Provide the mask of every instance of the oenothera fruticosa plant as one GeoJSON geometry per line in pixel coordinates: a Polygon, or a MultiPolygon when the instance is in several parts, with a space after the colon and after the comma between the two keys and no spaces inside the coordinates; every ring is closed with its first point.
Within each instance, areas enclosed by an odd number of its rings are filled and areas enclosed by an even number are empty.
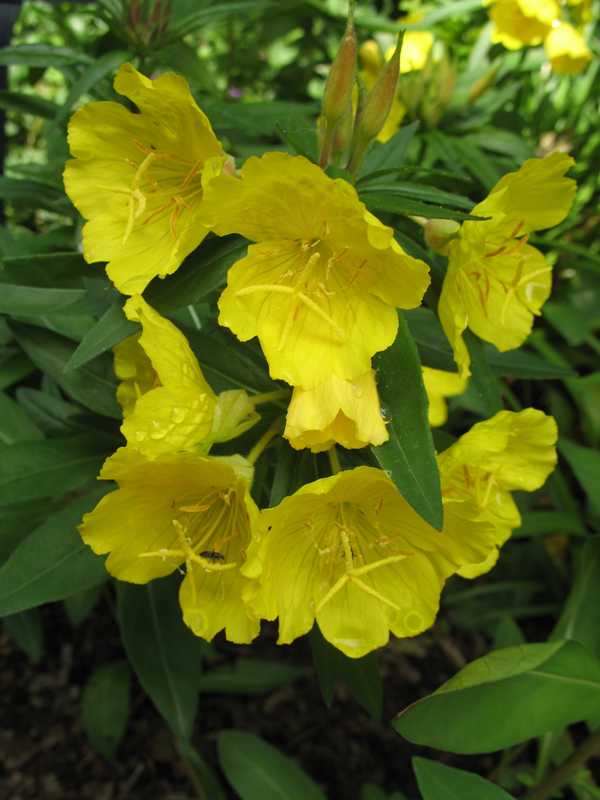
{"type": "MultiPolygon", "coordinates": [[[[398,75],[421,67],[431,47],[430,37],[413,37],[414,58],[402,60],[400,41],[388,59],[372,59],[360,94],[356,89],[356,36],[351,18],[326,86],[318,130],[318,164],[301,155],[270,151],[237,164],[225,151],[182,77],[169,73],[149,79],[128,63],[119,68],[114,87],[137,107],[135,112],[117,102],[91,102],[75,113],[68,128],[72,158],[65,170],[65,190],[84,217],[83,254],[88,262],[107,262],[107,276],[126,299],[124,313],[140,330],[113,348],[125,443],[104,464],[99,478],[117,483],[82,520],[79,533],[96,553],[107,554],[106,569],[121,582],[145,583],[177,571],[182,574],[179,596],[183,619],[195,634],[209,640],[222,630],[231,642],[250,643],[259,633],[261,620],[278,620],[280,644],[290,643],[317,624],[326,640],[352,659],[361,657],[395,637],[412,637],[433,625],[445,580],[455,574],[471,579],[493,568],[500,548],[521,521],[512,492],[538,490],[555,466],[555,420],[538,410],[502,411],[476,424],[436,457],[429,425],[442,425],[447,415],[445,398],[465,391],[471,371],[471,357],[463,336],[467,328],[502,351],[523,344],[551,288],[550,263],[527,240],[530,233],[557,225],[569,211],[576,184],[564,175],[574,161],[560,153],[530,160],[502,178],[459,224],[446,224],[437,248],[449,261],[439,298],[429,291],[426,304],[437,309],[459,372],[422,368],[401,313],[421,306],[430,284],[428,264],[404,251],[392,228],[374,215],[360,198],[354,183],[368,148],[398,111],[398,75]],[[227,328],[241,342],[258,339],[274,389],[260,394],[247,389],[216,391],[204,375],[202,351],[195,354],[181,329],[142,297],[151,279],[186,269],[186,256],[206,238],[234,234],[248,240],[247,252],[229,267],[213,324],[227,328]],[[257,463],[281,436],[296,451],[326,452],[315,473],[266,503],[259,483],[268,479],[257,463]],[[380,357],[392,346],[402,364],[380,357]],[[397,369],[405,385],[390,378],[397,369]]],[[[499,25],[501,2],[490,11],[499,25]]]]}

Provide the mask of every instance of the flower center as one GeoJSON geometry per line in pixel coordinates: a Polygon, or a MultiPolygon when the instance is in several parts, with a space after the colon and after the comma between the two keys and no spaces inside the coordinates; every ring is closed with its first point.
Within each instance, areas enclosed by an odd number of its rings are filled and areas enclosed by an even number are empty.
{"type": "Polygon", "coordinates": [[[318,602],[316,613],[321,611],[347,583],[351,583],[363,591],[375,597],[383,603],[401,612],[401,608],[373,586],[370,576],[376,570],[403,560],[411,553],[407,550],[402,551],[399,541],[382,532],[377,517],[377,506],[372,509],[366,509],[352,503],[342,502],[330,505],[325,525],[315,543],[320,559],[321,587],[330,586],[318,602]]]}
{"type": "Polygon", "coordinates": [[[174,513],[171,522],[174,536],[171,547],[141,553],[139,557],[148,558],[175,559],[178,564],[185,562],[187,573],[191,572],[194,565],[200,566],[205,572],[222,572],[235,569],[245,557],[244,548],[249,537],[248,520],[243,506],[234,489],[218,489],[213,488],[200,497],[191,499],[174,508],[174,513]]]}
{"type": "Polygon", "coordinates": [[[156,150],[153,145],[148,146],[136,140],[135,144],[145,157],[139,163],[128,161],[136,169],[129,192],[128,217],[122,243],[126,243],[136,223],[144,225],[164,217],[169,217],[168,226],[173,239],[177,239],[177,225],[182,212],[189,210],[201,199],[202,194],[201,171],[203,162],[198,160],[193,162],[172,154],[156,150]]]}

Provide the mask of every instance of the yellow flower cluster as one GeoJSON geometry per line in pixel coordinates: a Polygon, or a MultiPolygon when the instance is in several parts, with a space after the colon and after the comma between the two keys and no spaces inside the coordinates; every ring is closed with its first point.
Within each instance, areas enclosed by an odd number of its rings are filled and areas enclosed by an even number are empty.
{"type": "MultiPolygon", "coordinates": [[[[493,24],[492,41],[501,43],[508,49],[516,50],[528,45],[538,45],[543,43],[547,57],[554,71],[560,74],[577,74],[585,68],[593,56],[580,30],[562,18],[560,4],[555,0],[487,0],[490,6],[490,17],[493,24]]],[[[585,0],[570,0],[570,5],[586,5],[585,0]]],[[[581,15],[582,23],[586,20],[586,14],[584,9],[581,15]]]]}
{"type": "MultiPolygon", "coordinates": [[[[429,284],[427,264],[404,253],[390,229],[368,211],[349,182],[331,178],[305,158],[274,152],[248,159],[237,173],[182,79],[170,74],[151,80],[124,64],[114,86],[136,104],[139,114],[111,102],[90,103],[74,115],[68,132],[73,156],[65,171],[66,190],[86,219],[83,246],[87,261],[107,261],[110,280],[127,296],[124,312],[141,330],[114,348],[125,445],[106,461],[99,478],[118,483],[83,520],[80,534],[96,553],[107,554],[107,570],[119,579],[141,584],[177,570],[185,571],[179,594],[184,620],[195,633],[209,640],[222,629],[230,641],[247,643],[257,636],[261,619],[279,619],[279,642],[286,643],[309,631],[315,620],[328,640],[352,658],[385,644],[390,634],[412,636],[433,624],[443,583],[452,573],[470,577],[490,569],[503,542],[521,522],[510,492],[540,488],[555,463],[556,423],[540,411],[502,412],[474,427],[438,457],[446,522],[441,533],[430,527],[409,505],[385,471],[363,465],[305,485],[274,508],[259,510],[251,496],[253,464],[263,448],[260,441],[247,457],[211,455],[213,445],[239,437],[260,419],[255,407],[270,396],[250,396],[243,390],[214,393],[183,333],[140,296],[150,279],[172,273],[206,234],[241,234],[251,242],[246,255],[231,267],[219,303],[219,322],[243,341],[258,337],[272,377],[293,387],[283,434],[293,448],[329,449],[335,442],[352,449],[385,442],[388,436],[379,401],[372,357],[393,343],[398,329],[398,310],[418,307],[429,284]]],[[[458,359],[460,374],[424,369],[432,426],[445,422],[445,398],[463,392],[469,365],[461,336],[467,325],[498,346],[517,346],[548,292],[548,268],[541,254],[525,243],[527,233],[556,223],[567,212],[573,184],[562,176],[571,162],[565,155],[527,162],[520,171],[504,178],[474,212],[487,220],[466,222],[450,247],[450,264],[439,312],[458,359]],[[487,313],[493,313],[495,328],[487,324],[487,313]]],[[[262,438],[263,445],[278,431],[276,424],[262,438]]]]}

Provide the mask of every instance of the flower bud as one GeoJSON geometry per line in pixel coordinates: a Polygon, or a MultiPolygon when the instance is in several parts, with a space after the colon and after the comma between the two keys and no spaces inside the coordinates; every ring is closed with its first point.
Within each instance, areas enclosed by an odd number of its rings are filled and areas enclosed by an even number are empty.
{"type": "Polygon", "coordinates": [[[433,250],[443,255],[447,255],[449,243],[456,237],[461,225],[456,221],[444,219],[429,219],[419,216],[411,216],[411,219],[422,227],[425,241],[428,246],[433,250]]]}
{"type": "Polygon", "coordinates": [[[337,54],[329,72],[325,86],[322,104],[322,113],[330,127],[339,121],[346,111],[347,105],[351,98],[355,79],[357,43],[353,20],[353,1],[350,5],[347,26],[337,54]]]}
{"type": "Polygon", "coordinates": [[[354,173],[359,167],[365,152],[371,141],[375,139],[385,124],[395,98],[400,68],[400,56],[402,44],[403,34],[400,34],[396,48],[391,58],[383,67],[375,84],[367,96],[357,115],[355,124],[351,158],[349,165],[350,171],[354,173]]]}

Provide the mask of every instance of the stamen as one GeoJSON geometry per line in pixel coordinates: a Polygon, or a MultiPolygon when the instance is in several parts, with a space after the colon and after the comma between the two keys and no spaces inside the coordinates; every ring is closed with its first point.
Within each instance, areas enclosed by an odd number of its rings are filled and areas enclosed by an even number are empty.
{"type": "Polygon", "coordinates": [[[347,582],[349,580],[349,576],[346,574],[339,578],[331,589],[326,593],[325,597],[321,599],[316,608],[315,612],[317,616],[324,607],[343,587],[347,582]]]}
{"type": "Polygon", "coordinates": [[[356,584],[360,588],[367,593],[373,596],[378,599],[385,604],[400,612],[402,609],[390,600],[381,594],[358,578],[350,575],[350,580],[356,584]]]}

